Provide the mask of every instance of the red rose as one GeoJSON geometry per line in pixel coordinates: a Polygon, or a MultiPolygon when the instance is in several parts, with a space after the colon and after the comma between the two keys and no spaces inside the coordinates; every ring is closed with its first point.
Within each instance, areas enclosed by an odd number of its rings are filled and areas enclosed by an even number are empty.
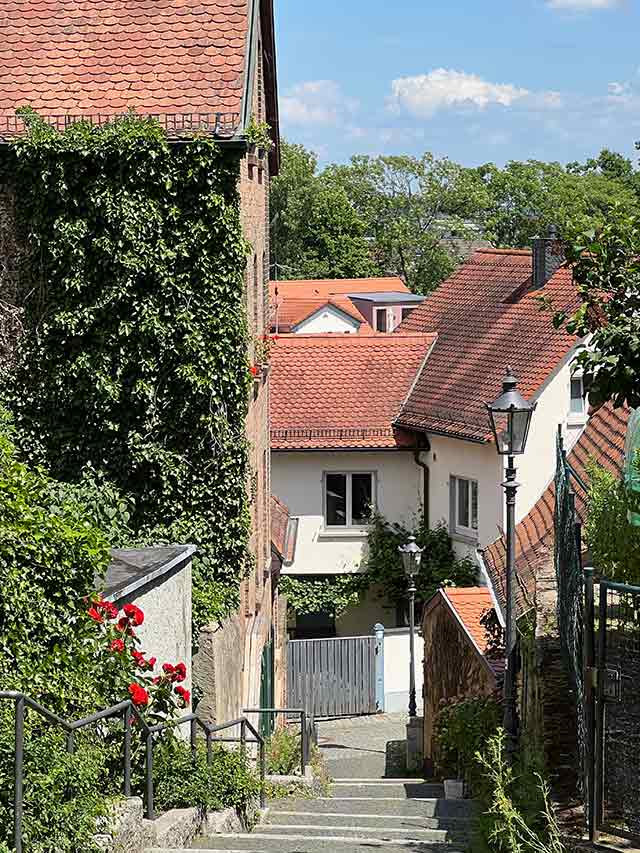
{"type": "Polygon", "coordinates": [[[152,679],[152,683],[155,685],[159,684],[161,680],[161,676],[157,676],[152,679]]]}
{"type": "Polygon", "coordinates": [[[186,665],[183,663],[177,663],[174,669],[174,676],[176,681],[180,682],[186,680],[186,665]]]}
{"type": "Polygon", "coordinates": [[[162,665],[162,669],[165,674],[171,675],[173,674],[175,669],[173,665],[169,663],[166,663],[162,665]]]}
{"type": "Polygon", "coordinates": [[[184,688],[179,684],[175,689],[175,693],[180,696],[184,703],[185,708],[189,704],[190,698],[190,691],[184,688]]]}
{"type": "Polygon", "coordinates": [[[135,661],[138,666],[141,667],[143,666],[145,662],[143,653],[136,649],[133,649],[131,653],[132,657],[135,661]]]}
{"type": "Polygon", "coordinates": [[[131,683],[128,688],[133,703],[137,706],[146,706],[149,701],[149,695],[147,691],[138,684],[131,683]]]}
{"type": "Polygon", "coordinates": [[[114,619],[118,616],[119,610],[114,604],[110,602],[106,602],[104,606],[104,611],[106,616],[110,619],[114,619]]]}
{"type": "Polygon", "coordinates": [[[87,612],[91,619],[98,623],[103,623],[103,618],[102,616],[95,607],[91,607],[87,612]]]}
{"type": "Polygon", "coordinates": [[[154,668],[157,661],[157,659],[154,655],[154,657],[150,657],[146,662],[149,669],[153,669],[154,668]]]}
{"type": "Polygon", "coordinates": [[[144,619],[144,615],[142,610],[135,605],[131,604],[124,604],[123,611],[125,615],[135,626],[139,626],[143,623],[144,619]]]}
{"type": "Polygon", "coordinates": [[[110,650],[117,652],[123,652],[125,647],[123,639],[117,638],[112,641],[110,645],[110,650]]]}
{"type": "Polygon", "coordinates": [[[256,365],[251,365],[250,370],[251,375],[254,377],[258,376],[258,375],[260,371],[258,366],[256,365]]]}

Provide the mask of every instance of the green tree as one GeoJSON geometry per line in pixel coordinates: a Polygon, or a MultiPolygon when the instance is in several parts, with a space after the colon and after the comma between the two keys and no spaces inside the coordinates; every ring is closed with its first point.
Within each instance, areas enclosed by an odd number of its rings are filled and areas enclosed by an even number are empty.
{"type": "Polygon", "coordinates": [[[373,261],[365,224],[344,188],[326,181],[317,171],[317,158],[303,146],[284,142],[282,146],[282,159],[280,173],[273,181],[271,193],[272,237],[274,278],[353,278],[374,275],[378,271],[373,261]]]}
{"type": "Polygon", "coordinates": [[[616,407],[625,403],[634,408],[640,406],[640,216],[618,205],[610,207],[602,223],[593,228],[586,228],[579,222],[568,229],[565,250],[578,290],[579,308],[571,315],[559,310],[554,317],[554,324],[582,338],[590,335],[590,346],[581,351],[578,360],[582,368],[591,403],[598,406],[610,399],[616,407]]]}
{"type": "Polygon", "coordinates": [[[322,175],[330,182],[344,189],[365,222],[377,264],[384,273],[399,275],[415,293],[428,293],[453,271],[461,259],[460,245],[478,235],[470,220],[476,218],[486,203],[486,192],[478,175],[472,170],[466,169],[446,158],[439,159],[427,151],[422,157],[400,156],[356,156],[346,165],[328,167],[322,175]]]}
{"type": "Polygon", "coordinates": [[[563,230],[572,222],[587,227],[602,219],[609,205],[615,201],[630,212],[637,204],[635,193],[614,173],[595,169],[581,172],[572,164],[568,169],[558,163],[529,160],[525,162],[510,161],[503,169],[491,163],[478,167],[477,173],[483,181],[489,199],[482,218],[487,238],[496,246],[529,248],[534,236],[544,233],[551,224],[563,230]]]}

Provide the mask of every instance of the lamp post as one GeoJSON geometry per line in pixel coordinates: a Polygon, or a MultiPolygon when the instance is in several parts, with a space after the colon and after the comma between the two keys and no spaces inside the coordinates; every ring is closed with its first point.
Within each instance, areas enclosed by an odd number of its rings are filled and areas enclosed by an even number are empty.
{"type": "Polygon", "coordinates": [[[503,483],[506,499],[507,555],[506,578],[506,635],[504,691],[504,710],[503,725],[507,738],[507,757],[510,762],[516,750],[518,734],[518,720],[516,688],[517,649],[516,626],[515,524],[516,493],[519,485],[516,480],[515,456],[524,453],[532,417],[537,404],[526,401],[517,390],[517,381],[510,368],[507,368],[501,395],[492,403],[486,404],[498,454],[507,457],[506,477],[503,483]]]}
{"type": "Polygon", "coordinates": [[[409,628],[410,662],[409,717],[414,719],[417,714],[415,680],[415,596],[416,592],[415,577],[419,569],[423,550],[416,544],[415,537],[411,535],[407,544],[398,548],[401,555],[405,572],[409,580],[409,628]]]}

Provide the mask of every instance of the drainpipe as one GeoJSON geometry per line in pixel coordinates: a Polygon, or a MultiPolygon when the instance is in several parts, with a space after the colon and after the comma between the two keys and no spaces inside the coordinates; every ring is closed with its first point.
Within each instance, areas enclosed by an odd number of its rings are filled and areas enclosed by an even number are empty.
{"type": "Polygon", "coordinates": [[[424,436],[425,446],[414,449],[414,460],[417,465],[423,469],[423,511],[425,527],[428,529],[430,525],[429,522],[430,472],[428,464],[422,461],[420,457],[421,452],[426,451],[430,451],[431,447],[427,437],[424,436]]]}

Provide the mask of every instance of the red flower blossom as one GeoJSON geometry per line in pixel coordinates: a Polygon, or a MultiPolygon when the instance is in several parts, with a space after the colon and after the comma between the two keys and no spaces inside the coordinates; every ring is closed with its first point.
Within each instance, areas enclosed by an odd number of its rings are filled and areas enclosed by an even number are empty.
{"type": "Polygon", "coordinates": [[[145,661],[143,653],[136,649],[133,649],[131,653],[132,657],[135,661],[138,666],[141,667],[144,665],[145,661]]]}
{"type": "Polygon", "coordinates": [[[123,652],[125,647],[123,639],[117,638],[111,642],[110,647],[111,651],[119,652],[123,652]]]}
{"type": "Polygon", "coordinates": [[[177,682],[185,681],[186,677],[186,665],[183,663],[177,663],[174,669],[174,677],[177,682]]]}
{"type": "Polygon", "coordinates": [[[87,612],[91,619],[98,623],[103,623],[103,617],[99,611],[95,607],[91,607],[87,612]]]}
{"type": "Polygon", "coordinates": [[[250,370],[250,372],[253,377],[257,377],[259,375],[260,369],[257,365],[251,365],[250,370]]]}
{"type": "Polygon", "coordinates": [[[149,701],[149,695],[147,691],[138,684],[131,683],[128,688],[133,703],[137,706],[146,706],[149,701]]]}
{"type": "Polygon", "coordinates": [[[143,612],[140,608],[135,605],[131,604],[124,604],[123,611],[126,617],[136,626],[140,626],[144,620],[144,616],[143,612]]]}
{"type": "Polygon", "coordinates": [[[174,672],[175,668],[172,664],[168,663],[163,663],[162,668],[163,672],[168,675],[172,675],[174,672]]]}
{"type": "Polygon", "coordinates": [[[175,693],[180,696],[183,701],[185,706],[189,704],[190,698],[190,691],[184,688],[179,684],[175,689],[175,693]]]}
{"type": "Polygon", "coordinates": [[[113,603],[109,602],[105,602],[104,607],[104,611],[106,616],[110,619],[115,619],[118,615],[119,611],[117,607],[113,603]]]}
{"type": "Polygon", "coordinates": [[[157,658],[154,656],[149,658],[146,662],[149,669],[153,669],[154,668],[157,661],[157,658]]]}
{"type": "Polygon", "coordinates": [[[156,685],[160,683],[161,679],[161,676],[157,676],[152,679],[152,683],[156,685]]]}

